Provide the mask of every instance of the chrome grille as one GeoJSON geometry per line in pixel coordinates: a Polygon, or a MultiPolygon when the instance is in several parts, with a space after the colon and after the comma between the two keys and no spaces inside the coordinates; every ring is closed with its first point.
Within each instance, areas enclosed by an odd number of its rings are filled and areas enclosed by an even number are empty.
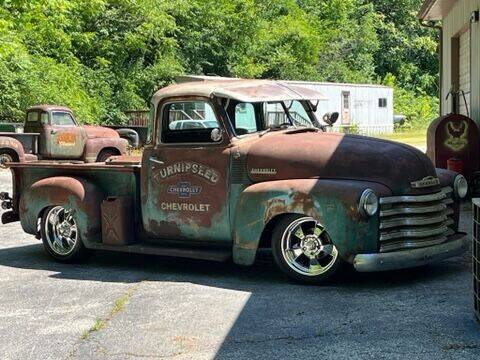
{"type": "Polygon", "coordinates": [[[379,237],[380,243],[380,252],[385,252],[430,246],[442,243],[447,241],[447,237],[455,233],[454,227],[453,192],[452,188],[447,187],[436,193],[426,195],[385,197],[380,199],[380,233],[379,237]]]}
{"type": "Polygon", "coordinates": [[[480,232],[480,199],[473,199],[473,245],[472,249],[473,261],[473,266],[472,270],[473,274],[474,290],[474,307],[476,315],[480,322],[480,238],[479,240],[480,232]]]}

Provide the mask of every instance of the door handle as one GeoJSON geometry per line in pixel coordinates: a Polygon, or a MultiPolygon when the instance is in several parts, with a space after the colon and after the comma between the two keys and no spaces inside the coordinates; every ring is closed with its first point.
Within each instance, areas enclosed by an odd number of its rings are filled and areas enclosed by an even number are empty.
{"type": "Polygon", "coordinates": [[[55,135],[57,132],[58,131],[52,130],[51,129],[50,134],[55,135]]]}
{"type": "Polygon", "coordinates": [[[155,157],[151,156],[150,158],[149,156],[149,161],[153,162],[160,165],[164,165],[164,162],[160,160],[155,157]]]}

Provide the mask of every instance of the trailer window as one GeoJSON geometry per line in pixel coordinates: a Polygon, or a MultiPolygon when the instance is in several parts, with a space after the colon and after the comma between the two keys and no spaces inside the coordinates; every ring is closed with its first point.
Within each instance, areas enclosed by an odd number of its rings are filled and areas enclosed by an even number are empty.
{"type": "Polygon", "coordinates": [[[165,105],[162,118],[163,118],[162,124],[161,139],[163,143],[204,143],[213,142],[211,138],[211,130],[219,127],[214,110],[208,102],[204,101],[186,101],[182,102],[176,102],[165,105]]]}
{"type": "Polygon", "coordinates": [[[387,106],[387,99],[385,98],[379,98],[379,107],[382,108],[386,108],[387,106]]]}

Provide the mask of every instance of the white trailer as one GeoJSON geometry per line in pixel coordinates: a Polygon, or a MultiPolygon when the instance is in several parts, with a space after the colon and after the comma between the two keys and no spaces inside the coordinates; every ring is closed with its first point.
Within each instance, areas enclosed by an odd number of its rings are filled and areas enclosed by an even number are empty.
{"type": "Polygon", "coordinates": [[[371,135],[378,134],[387,134],[392,133],[394,129],[393,108],[393,89],[389,87],[380,85],[315,82],[291,81],[286,81],[286,83],[293,84],[310,88],[320,92],[329,99],[320,101],[317,111],[318,120],[322,120],[323,115],[328,112],[337,112],[341,115],[333,128],[334,131],[356,130],[361,134],[371,135]]]}

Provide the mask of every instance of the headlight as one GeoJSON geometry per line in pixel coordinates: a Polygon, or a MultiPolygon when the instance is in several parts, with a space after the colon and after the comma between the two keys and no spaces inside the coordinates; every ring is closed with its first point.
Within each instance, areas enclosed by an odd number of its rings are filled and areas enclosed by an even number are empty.
{"type": "Polygon", "coordinates": [[[462,175],[457,175],[454,181],[454,187],[455,195],[460,199],[464,199],[468,192],[468,183],[464,176],[462,175]]]}
{"type": "Polygon", "coordinates": [[[366,189],[362,194],[359,201],[359,210],[362,215],[367,216],[371,216],[375,215],[378,210],[379,205],[378,204],[378,198],[374,192],[374,191],[370,189],[366,189]]]}

